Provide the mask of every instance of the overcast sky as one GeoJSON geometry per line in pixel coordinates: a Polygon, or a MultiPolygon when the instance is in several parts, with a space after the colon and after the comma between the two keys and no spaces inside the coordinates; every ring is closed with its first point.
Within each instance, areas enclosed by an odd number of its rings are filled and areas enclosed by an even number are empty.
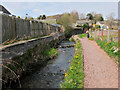
{"type": "MultiPolygon", "coordinates": [[[[112,0],[108,0],[110,1],[111,1],[111,2],[109,2],[106,0],[106,2],[12,2],[15,0],[11,0],[11,2],[0,2],[3,6],[7,8],[11,13],[17,16],[25,17],[26,12],[29,16],[36,17],[40,16],[38,15],[44,14],[48,16],[50,15],[61,14],[67,12],[72,12],[70,11],[75,10],[79,12],[80,13],[84,13],[86,14],[93,11],[97,13],[101,13],[104,17],[105,19],[110,13],[114,13],[115,14],[115,18],[119,17],[118,16],[118,4],[117,0],[112,0]],[[113,3],[112,1],[115,1],[113,3]]],[[[95,1],[93,0],[92,0],[90,1],[95,1]]],[[[101,0],[100,0],[98,1],[103,1],[101,0]]]]}

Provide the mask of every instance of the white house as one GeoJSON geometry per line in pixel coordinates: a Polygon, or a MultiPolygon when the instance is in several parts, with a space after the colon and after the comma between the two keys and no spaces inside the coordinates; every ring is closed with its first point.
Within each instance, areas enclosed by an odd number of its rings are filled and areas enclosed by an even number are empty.
{"type": "Polygon", "coordinates": [[[95,24],[98,25],[99,25],[103,27],[104,25],[105,27],[104,21],[99,21],[95,24]]]}

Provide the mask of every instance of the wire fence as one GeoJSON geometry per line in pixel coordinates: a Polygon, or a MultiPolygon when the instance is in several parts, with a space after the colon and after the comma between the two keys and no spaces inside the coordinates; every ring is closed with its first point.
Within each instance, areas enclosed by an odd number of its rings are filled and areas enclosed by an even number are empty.
{"type": "Polygon", "coordinates": [[[104,41],[104,40],[108,42],[109,42],[113,41],[118,42],[118,30],[96,30],[94,31],[90,31],[90,37],[94,38],[94,40],[100,40],[104,41]]]}

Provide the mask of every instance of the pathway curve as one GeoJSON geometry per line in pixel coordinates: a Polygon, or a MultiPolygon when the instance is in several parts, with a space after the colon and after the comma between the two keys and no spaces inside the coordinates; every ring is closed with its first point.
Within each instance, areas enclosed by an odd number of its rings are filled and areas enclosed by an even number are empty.
{"type": "Polygon", "coordinates": [[[105,50],[100,49],[100,48],[95,41],[88,40],[88,39],[84,37],[85,38],[80,38],[76,35],[74,36],[75,40],[77,37],[81,42],[83,48],[84,62],[84,70],[85,76],[84,83],[85,83],[84,87],[87,88],[118,88],[118,65],[103,51],[105,50]]]}

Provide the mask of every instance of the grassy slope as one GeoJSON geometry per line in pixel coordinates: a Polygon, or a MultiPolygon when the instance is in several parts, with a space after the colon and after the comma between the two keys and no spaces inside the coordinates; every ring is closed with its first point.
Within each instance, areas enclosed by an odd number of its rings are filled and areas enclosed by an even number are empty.
{"type": "Polygon", "coordinates": [[[79,40],[77,40],[75,51],[75,54],[71,62],[70,68],[66,74],[65,72],[65,83],[64,81],[61,85],[62,88],[83,88],[84,84],[84,76],[83,65],[83,61],[82,48],[81,44],[79,40]]]}
{"type": "MultiPolygon", "coordinates": [[[[99,47],[100,46],[103,50],[104,48],[104,50],[110,57],[115,59],[115,62],[118,62],[118,56],[120,52],[119,50],[117,51],[115,53],[115,49],[116,51],[118,47],[118,42],[113,41],[109,42],[105,41],[107,37],[108,36],[103,36],[104,40],[103,42],[101,39],[97,40],[96,41],[99,47]]],[[[92,37],[90,38],[88,39],[90,40],[94,40],[94,38],[92,37]]],[[[100,38],[102,38],[101,36],[100,38]]],[[[114,38],[114,35],[113,36],[114,38]]]]}
{"type": "Polygon", "coordinates": [[[118,42],[114,42],[114,41],[107,43],[106,41],[98,40],[96,41],[98,45],[99,46],[103,49],[104,49],[105,52],[111,57],[116,59],[115,62],[117,59],[118,55],[120,52],[120,51],[115,52],[115,51],[118,47],[118,42]]]}

